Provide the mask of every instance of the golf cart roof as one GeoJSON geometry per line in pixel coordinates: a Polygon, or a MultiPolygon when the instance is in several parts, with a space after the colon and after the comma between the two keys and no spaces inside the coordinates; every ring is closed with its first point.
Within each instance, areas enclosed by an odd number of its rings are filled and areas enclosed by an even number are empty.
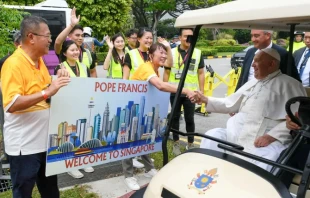
{"type": "Polygon", "coordinates": [[[189,27],[193,28],[197,25],[202,25],[207,28],[222,28],[245,29],[253,29],[276,30],[289,31],[291,27],[287,24],[297,23],[296,28],[297,31],[310,31],[310,11],[309,13],[310,4],[310,0],[262,0],[258,1],[254,0],[237,0],[208,8],[188,11],[179,16],[176,20],[175,27],[180,28],[185,27],[189,27]]]}

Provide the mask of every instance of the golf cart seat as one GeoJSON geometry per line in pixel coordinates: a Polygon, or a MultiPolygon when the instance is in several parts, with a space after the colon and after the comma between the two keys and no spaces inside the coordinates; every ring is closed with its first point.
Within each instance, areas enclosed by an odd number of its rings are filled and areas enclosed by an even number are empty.
{"type": "Polygon", "coordinates": [[[305,87],[306,92],[308,97],[310,97],[310,87],[305,87]]]}
{"type": "MultiPolygon", "coordinates": [[[[294,179],[293,180],[291,185],[290,186],[289,191],[294,194],[298,194],[297,193],[301,179],[301,175],[295,175],[294,179]]],[[[310,185],[309,188],[308,187],[307,192],[305,198],[310,198],[310,185]]]]}
{"type": "Polygon", "coordinates": [[[231,155],[211,150],[196,148],[197,149],[192,149],[176,157],[160,170],[152,179],[148,186],[132,195],[132,198],[144,197],[145,198],[155,198],[159,197],[168,198],[175,198],[180,197],[184,198],[207,197],[245,197],[280,198],[292,197],[282,182],[280,181],[270,173],[262,169],[257,166],[246,161],[231,155]]]}

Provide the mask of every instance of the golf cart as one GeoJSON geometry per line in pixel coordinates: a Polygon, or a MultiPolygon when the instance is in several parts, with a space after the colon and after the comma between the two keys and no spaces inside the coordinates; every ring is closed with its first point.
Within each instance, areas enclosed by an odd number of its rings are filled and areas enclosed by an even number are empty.
{"type": "MultiPolygon", "coordinates": [[[[262,169],[255,165],[235,156],[225,153],[204,149],[191,149],[178,156],[168,163],[168,159],[167,142],[170,132],[185,136],[189,134],[177,130],[171,129],[171,123],[175,108],[183,87],[185,79],[191,60],[189,59],[186,63],[172,107],[171,113],[162,146],[163,154],[163,163],[164,167],[153,177],[149,185],[135,192],[131,197],[135,197],[153,198],[157,197],[170,198],[182,197],[186,198],[203,197],[247,197],[268,197],[272,198],[281,197],[294,197],[279,179],[273,174],[262,169]]],[[[290,31],[290,36],[289,53],[292,53],[292,48],[295,30],[302,31],[310,31],[310,0],[262,0],[258,1],[250,0],[238,0],[208,8],[190,11],[186,12],[177,18],[175,25],[178,28],[194,28],[194,35],[187,39],[192,44],[188,52],[190,58],[198,38],[199,31],[202,27],[209,28],[258,29],[271,30],[290,31]]],[[[285,108],[289,116],[298,123],[299,123],[302,129],[298,131],[299,137],[294,139],[293,143],[285,154],[281,159],[275,162],[244,152],[242,146],[208,136],[204,134],[196,133],[190,133],[193,135],[207,138],[220,143],[219,147],[227,151],[274,166],[279,170],[283,170],[301,175],[301,180],[297,192],[297,198],[305,198],[309,184],[310,170],[310,155],[307,160],[307,165],[304,170],[300,170],[290,167],[285,164],[295,150],[297,145],[304,139],[310,138],[310,122],[309,118],[310,112],[310,99],[306,97],[298,97],[288,101],[285,108]],[[299,102],[299,121],[292,113],[290,107],[294,102],[299,102]]],[[[289,55],[288,64],[290,66],[293,60],[289,55]]]]}

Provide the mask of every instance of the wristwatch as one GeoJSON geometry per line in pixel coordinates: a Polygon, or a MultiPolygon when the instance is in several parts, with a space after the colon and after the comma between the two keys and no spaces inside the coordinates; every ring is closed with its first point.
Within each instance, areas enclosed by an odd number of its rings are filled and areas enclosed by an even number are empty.
{"type": "Polygon", "coordinates": [[[42,90],[41,92],[43,97],[45,100],[49,98],[45,91],[46,90],[42,90]]]}

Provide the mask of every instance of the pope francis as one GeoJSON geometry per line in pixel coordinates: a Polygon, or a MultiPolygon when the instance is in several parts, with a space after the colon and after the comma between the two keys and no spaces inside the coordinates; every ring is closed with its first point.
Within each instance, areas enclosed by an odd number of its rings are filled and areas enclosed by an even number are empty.
{"type": "MultiPolygon", "coordinates": [[[[198,91],[195,97],[190,98],[192,102],[201,103],[206,103],[206,111],[210,112],[225,113],[237,113],[231,117],[227,122],[227,128],[218,128],[207,131],[205,134],[211,136],[244,146],[246,152],[275,161],[292,140],[288,130],[285,125],[285,103],[291,98],[298,96],[306,96],[305,90],[300,82],[284,74],[279,70],[280,56],[276,50],[270,48],[261,50],[255,56],[252,65],[254,72],[255,79],[249,81],[236,92],[228,97],[222,98],[206,97],[198,91]]],[[[223,152],[223,150],[217,147],[218,143],[207,139],[203,139],[200,146],[202,148],[207,148],[223,152]]],[[[273,167],[264,163],[246,158],[243,158],[270,172],[270,170],[273,167]]]]}

